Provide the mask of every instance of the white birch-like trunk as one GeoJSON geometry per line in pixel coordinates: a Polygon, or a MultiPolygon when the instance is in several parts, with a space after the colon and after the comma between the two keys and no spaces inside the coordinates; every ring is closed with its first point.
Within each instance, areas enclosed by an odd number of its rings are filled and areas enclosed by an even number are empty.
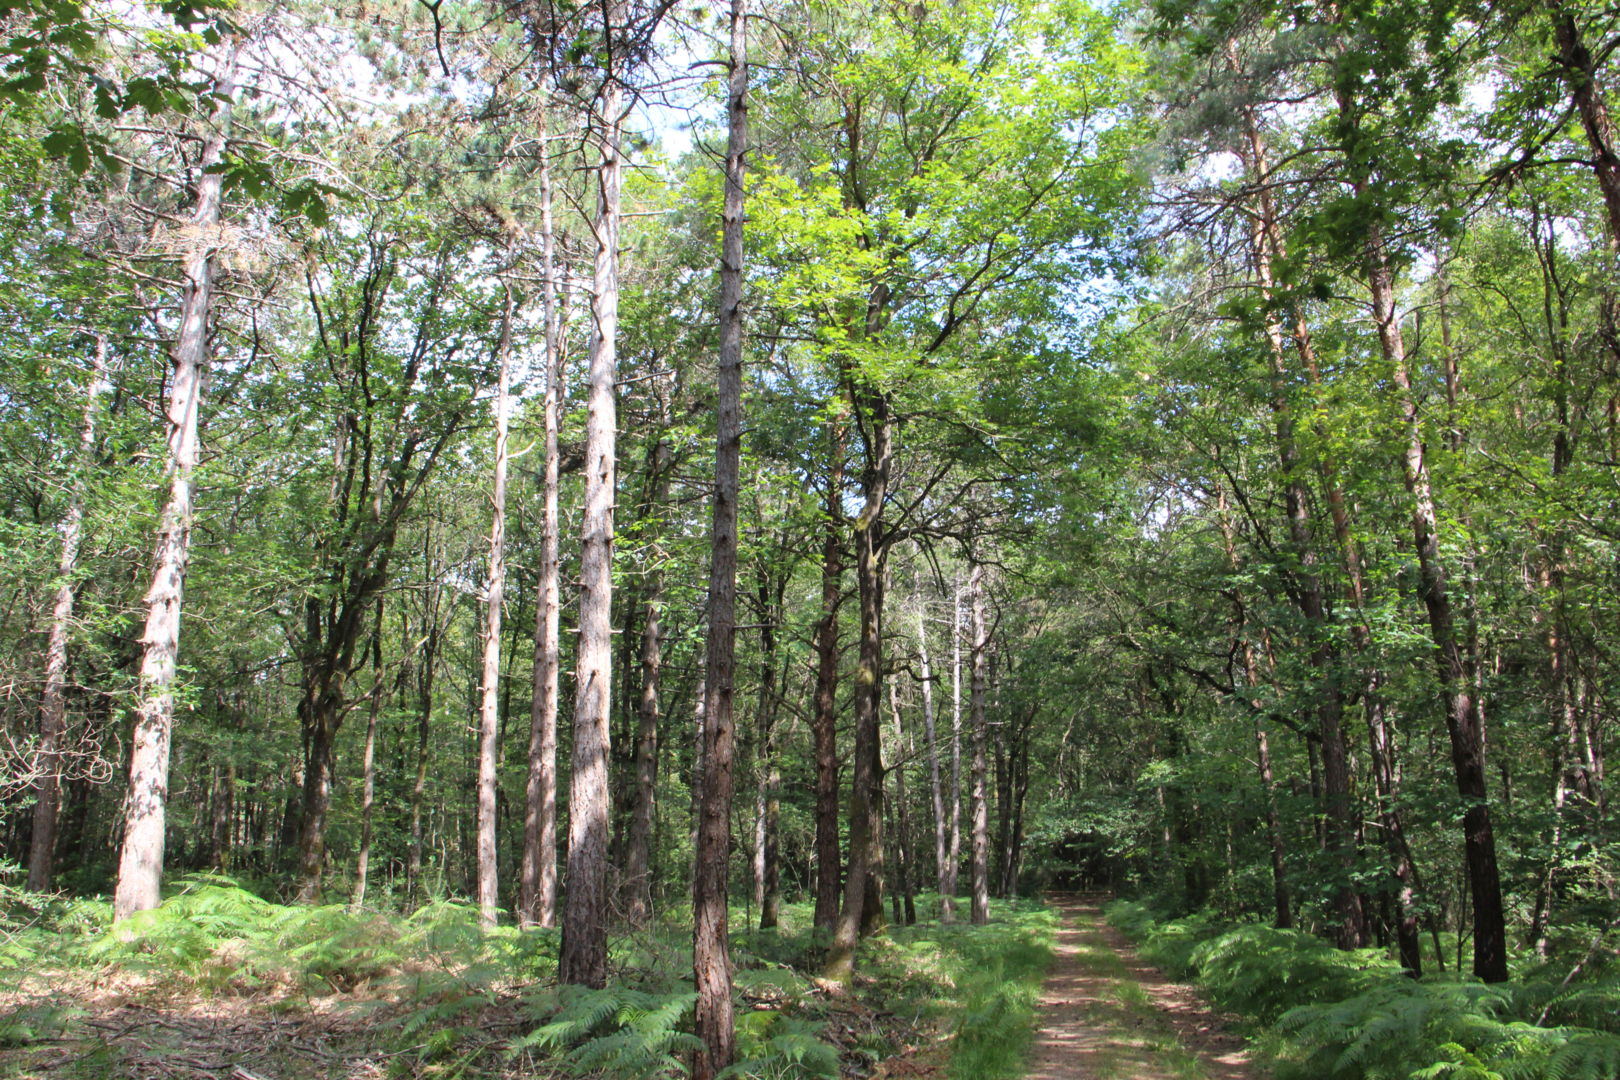
{"type": "Polygon", "coordinates": [[[212,81],[214,103],[209,133],[197,162],[196,204],[190,218],[195,246],[184,262],[179,329],[174,347],[167,413],[169,494],[160,519],[144,632],[136,718],[131,747],[130,779],[114,906],[115,920],[159,906],[165,837],[165,820],[182,602],[193,516],[194,472],[198,459],[199,413],[209,361],[208,326],[213,290],[213,257],[222,206],[222,174],[210,171],[224,157],[241,42],[231,41],[212,81]]]}

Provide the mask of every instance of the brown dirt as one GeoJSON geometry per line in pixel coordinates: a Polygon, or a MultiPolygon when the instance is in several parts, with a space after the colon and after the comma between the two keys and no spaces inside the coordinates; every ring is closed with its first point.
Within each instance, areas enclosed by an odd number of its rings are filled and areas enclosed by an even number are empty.
{"type": "Polygon", "coordinates": [[[1254,1080],[1259,1076],[1244,1052],[1243,1043],[1190,987],[1170,981],[1158,970],[1140,961],[1122,934],[1104,922],[1098,897],[1053,897],[1064,918],[1056,940],[1056,957],[1043,991],[1040,1006],[1040,1030],[1030,1052],[1028,1080],[1254,1080]]]}

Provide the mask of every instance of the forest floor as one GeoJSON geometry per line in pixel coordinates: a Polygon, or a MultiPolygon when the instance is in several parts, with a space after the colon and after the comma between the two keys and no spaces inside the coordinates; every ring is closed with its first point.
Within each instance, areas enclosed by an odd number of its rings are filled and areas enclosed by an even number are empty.
{"type": "Polygon", "coordinates": [[[1051,900],[1064,919],[1056,938],[1055,956],[1039,1001],[1038,1032],[1030,1051],[1027,1080],[1248,1080],[1259,1075],[1246,1058],[1242,1039],[1187,986],[1169,980],[1161,972],[1139,960],[1126,938],[1104,920],[1099,897],[1059,896],[1051,900]]]}

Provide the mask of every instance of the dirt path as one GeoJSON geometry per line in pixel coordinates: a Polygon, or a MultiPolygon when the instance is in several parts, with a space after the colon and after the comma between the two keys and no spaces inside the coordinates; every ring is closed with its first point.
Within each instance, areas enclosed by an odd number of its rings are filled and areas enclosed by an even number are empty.
{"type": "Polygon", "coordinates": [[[1100,900],[1084,897],[1053,897],[1065,920],[1057,936],[1054,963],[1043,990],[1040,1007],[1040,1031],[1030,1051],[1028,1080],[1253,1080],[1258,1075],[1245,1057],[1242,1040],[1229,1032],[1193,991],[1138,960],[1125,938],[1103,920],[1100,900]]]}

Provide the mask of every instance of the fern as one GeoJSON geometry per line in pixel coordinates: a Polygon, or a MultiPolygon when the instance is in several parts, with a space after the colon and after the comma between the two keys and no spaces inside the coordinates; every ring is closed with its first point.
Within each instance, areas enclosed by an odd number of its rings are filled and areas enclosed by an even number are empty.
{"type": "Polygon", "coordinates": [[[794,1018],[774,1011],[758,1010],[743,1014],[736,1022],[739,1062],[721,1073],[721,1080],[741,1080],[745,1078],[768,1077],[772,1080],[834,1080],[839,1074],[840,1061],[836,1050],[820,1038],[822,1025],[794,1018]]]}
{"type": "Polygon", "coordinates": [[[1345,999],[1399,973],[1398,966],[1376,950],[1342,951],[1307,933],[1251,924],[1199,943],[1189,954],[1187,966],[1198,973],[1201,983],[1218,1006],[1268,1024],[1296,1005],[1345,999]]]}
{"type": "Polygon", "coordinates": [[[678,1056],[701,1047],[698,1040],[679,1026],[695,1004],[696,994],[686,993],[659,996],[617,985],[598,990],[565,987],[559,994],[562,1006],[552,1020],[509,1044],[509,1055],[532,1049],[555,1055],[568,1050],[567,1063],[554,1063],[576,1074],[598,1072],[624,1080],[647,1080],[685,1071],[678,1056]]]}

